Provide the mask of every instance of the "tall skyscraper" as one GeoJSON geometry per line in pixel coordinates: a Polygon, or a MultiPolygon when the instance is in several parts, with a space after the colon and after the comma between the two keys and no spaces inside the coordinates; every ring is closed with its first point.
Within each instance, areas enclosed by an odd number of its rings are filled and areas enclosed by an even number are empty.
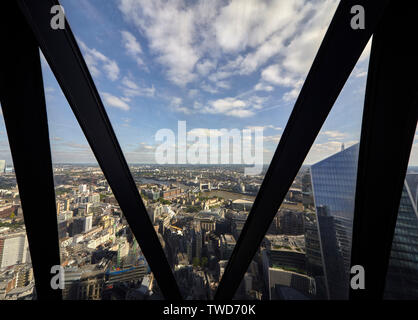
{"type": "Polygon", "coordinates": [[[318,226],[323,262],[327,294],[330,299],[348,299],[348,284],[351,253],[352,225],[354,209],[359,144],[356,144],[337,153],[311,166],[311,171],[312,187],[317,215],[318,226]]]}
{"type": "Polygon", "coordinates": [[[418,215],[417,206],[418,184],[418,173],[408,173],[406,177],[402,193],[392,246],[390,259],[386,282],[384,299],[409,299],[418,300],[418,215]]]}
{"type": "MultiPolygon", "coordinates": [[[[311,172],[313,193],[317,216],[320,244],[322,253],[327,293],[330,299],[344,299],[348,298],[349,271],[351,254],[352,226],[354,210],[359,144],[357,144],[311,166],[311,172]]],[[[408,173],[404,183],[393,241],[386,282],[384,299],[418,299],[418,213],[417,209],[418,189],[418,173],[408,173]]]]}

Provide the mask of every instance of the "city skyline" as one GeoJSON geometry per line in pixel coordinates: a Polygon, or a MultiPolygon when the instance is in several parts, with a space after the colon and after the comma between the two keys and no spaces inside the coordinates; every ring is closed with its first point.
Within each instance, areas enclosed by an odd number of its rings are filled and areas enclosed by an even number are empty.
{"type": "MultiPolygon", "coordinates": [[[[236,294],[239,299],[267,299],[271,300],[306,299],[346,299],[348,291],[344,277],[348,270],[351,241],[351,219],[354,208],[354,197],[358,148],[357,143],[309,167],[303,166],[297,175],[249,267],[236,294]]],[[[238,165],[184,165],[181,171],[177,165],[165,166],[141,165],[131,167],[134,180],[184,299],[212,299],[262,183],[264,176],[245,176],[238,165]]],[[[67,165],[55,166],[54,172],[57,218],[61,260],[65,274],[64,299],[98,300],[105,299],[161,299],[161,292],[109,185],[98,166],[67,165]]],[[[0,193],[0,260],[3,264],[0,270],[0,298],[32,299],[34,285],[24,225],[14,172],[2,175],[0,193]],[[4,268],[12,268],[10,273],[4,268]]]]}

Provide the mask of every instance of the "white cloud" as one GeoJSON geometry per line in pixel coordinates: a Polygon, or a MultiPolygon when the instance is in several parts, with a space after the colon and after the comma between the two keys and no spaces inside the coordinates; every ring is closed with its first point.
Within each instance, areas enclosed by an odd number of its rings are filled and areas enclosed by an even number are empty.
{"type": "MultiPolygon", "coordinates": [[[[283,100],[288,101],[297,98],[301,87],[321,43],[338,3],[336,0],[318,0],[302,3],[301,7],[295,8],[295,18],[282,35],[276,34],[275,38],[276,45],[272,48],[279,48],[278,52],[274,52],[274,58],[276,62],[263,69],[261,73],[261,81],[256,85],[255,89],[261,90],[267,86],[267,84],[285,87],[289,87],[291,89],[283,95],[283,100]]],[[[253,71],[260,63],[253,63],[254,67],[249,68],[248,71],[253,71]]],[[[269,49],[270,43],[267,41],[260,47],[265,46],[269,49]]],[[[269,59],[257,59],[262,63],[266,62],[269,59]]],[[[247,63],[247,67],[252,65],[247,63]]]]}
{"type": "Polygon", "coordinates": [[[128,55],[129,55],[136,61],[139,66],[144,67],[144,63],[142,57],[141,59],[142,50],[141,46],[133,34],[127,31],[123,30],[122,32],[121,30],[122,40],[123,44],[126,50],[128,55]]]}
{"type": "Polygon", "coordinates": [[[140,142],[142,143],[134,144],[133,147],[135,148],[129,148],[132,149],[127,151],[125,147],[124,153],[128,162],[131,163],[155,163],[155,150],[156,146],[150,145],[144,142],[140,142]]]}
{"type": "Polygon", "coordinates": [[[198,136],[202,136],[211,137],[209,136],[218,137],[229,134],[228,133],[228,129],[227,131],[225,128],[223,132],[221,129],[216,129],[198,128],[194,128],[187,132],[188,135],[198,136]]]}
{"type": "Polygon", "coordinates": [[[215,31],[217,40],[222,49],[227,52],[244,50],[248,47],[257,47],[264,42],[275,33],[282,31],[295,21],[298,12],[304,4],[304,0],[286,1],[271,1],[249,0],[232,0],[225,6],[221,10],[214,24],[215,31]]]}
{"type": "Polygon", "coordinates": [[[227,81],[218,81],[217,83],[216,81],[216,85],[218,88],[229,89],[231,87],[230,83],[227,81]]]}
{"type": "MultiPolygon", "coordinates": [[[[204,76],[215,85],[221,80],[219,88],[227,88],[225,80],[234,75],[247,75],[258,70],[267,64],[280,65],[283,75],[295,81],[305,77],[338,4],[339,0],[297,0],[287,1],[251,0],[233,0],[229,1],[213,0],[203,0],[195,2],[184,0],[165,1],[161,0],[150,1],[144,0],[119,0],[119,7],[126,20],[135,25],[148,40],[150,49],[157,57],[157,61],[166,68],[166,78],[182,87],[204,76]]],[[[272,84],[261,83],[256,85],[256,90],[272,91],[272,84]]],[[[204,82],[202,89],[211,93],[218,93],[217,89],[204,82]]],[[[297,86],[288,86],[292,89],[287,95],[288,99],[296,95],[292,92],[297,86]]],[[[140,53],[138,46],[132,45],[134,52],[140,53]]]]}
{"type": "Polygon", "coordinates": [[[237,98],[227,97],[229,98],[219,99],[214,101],[210,101],[208,105],[203,108],[202,111],[204,113],[218,114],[222,114],[240,118],[249,117],[254,115],[254,111],[250,109],[248,103],[242,100],[236,99],[237,98]]]}
{"type": "Polygon", "coordinates": [[[129,89],[135,90],[139,88],[138,87],[135,82],[126,77],[124,77],[122,81],[123,84],[129,89]]]}
{"type": "Polygon", "coordinates": [[[247,109],[232,109],[226,113],[227,115],[235,117],[242,118],[250,117],[254,115],[254,111],[247,109]]]}
{"type": "Polygon", "coordinates": [[[262,109],[263,105],[268,99],[268,97],[262,97],[255,95],[248,98],[248,102],[252,108],[257,109],[257,110],[262,109]]]}
{"type": "Polygon", "coordinates": [[[344,143],[345,149],[359,142],[354,140],[350,141],[330,141],[323,143],[317,143],[313,145],[308,155],[305,160],[304,164],[313,164],[326,158],[340,151],[343,143],[344,143]]]}
{"type": "Polygon", "coordinates": [[[168,1],[157,0],[153,1],[143,0],[119,0],[119,7],[127,20],[131,22],[142,32],[147,36],[150,49],[157,54],[157,60],[167,68],[167,75],[168,79],[179,85],[183,86],[196,78],[193,72],[195,65],[199,59],[199,54],[193,45],[194,21],[194,15],[192,9],[186,7],[182,1],[168,1]]]}
{"type": "MultiPolygon", "coordinates": [[[[170,99],[170,109],[176,112],[181,112],[185,114],[199,113],[206,114],[216,114],[240,118],[246,118],[254,115],[256,110],[261,109],[269,97],[261,97],[255,95],[245,99],[243,99],[236,97],[229,97],[208,101],[205,105],[198,101],[194,101],[193,107],[187,107],[181,97],[174,97],[170,99]]],[[[270,126],[265,126],[279,131],[281,128],[270,126]]]]}
{"type": "Polygon", "coordinates": [[[352,73],[354,77],[359,78],[361,78],[367,76],[368,72],[367,73],[367,69],[358,67],[355,67],[352,73]]]}
{"type": "Polygon", "coordinates": [[[119,68],[116,62],[112,60],[110,60],[104,64],[103,67],[103,68],[107,74],[107,76],[110,80],[114,81],[118,79],[119,77],[119,68]]]}
{"type": "Polygon", "coordinates": [[[287,92],[283,95],[283,100],[286,101],[290,101],[295,100],[298,96],[300,91],[300,87],[299,86],[295,86],[294,88],[287,92]]]}
{"type": "Polygon", "coordinates": [[[247,129],[255,130],[258,129],[262,129],[264,130],[269,129],[280,130],[284,129],[280,127],[276,127],[272,125],[265,125],[263,126],[246,126],[247,129]]]}
{"type": "Polygon", "coordinates": [[[289,72],[294,72],[305,74],[309,68],[317,51],[337,5],[338,0],[317,0],[307,1],[303,0],[285,1],[236,0],[221,9],[221,13],[214,25],[219,46],[226,52],[245,52],[244,56],[240,55],[235,59],[236,67],[233,73],[244,74],[249,74],[257,70],[271,59],[277,60],[287,68],[289,72]]]}
{"type": "Polygon", "coordinates": [[[261,77],[264,81],[278,85],[289,87],[294,86],[298,80],[293,74],[285,73],[282,69],[278,64],[274,64],[276,65],[271,65],[263,70],[261,73],[261,77]]]}
{"type": "Polygon", "coordinates": [[[262,82],[258,84],[259,87],[255,86],[260,90],[269,86],[265,83],[269,83],[282,86],[283,87],[290,87],[291,89],[283,95],[283,100],[288,101],[296,99],[298,95],[303,82],[302,78],[297,74],[284,71],[282,67],[277,64],[271,65],[263,70],[261,73],[262,82]]]}
{"type": "Polygon", "coordinates": [[[212,70],[216,67],[216,62],[207,59],[200,62],[196,65],[196,68],[200,75],[206,75],[212,70]]]}
{"type": "Polygon", "coordinates": [[[335,0],[323,0],[319,1],[312,1],[311,4],[313,9],[311,17],[307,21],[302,23],[294,37],[285,48],[283,63],[283,66],[290,72],[294,72],[306,76],[307,73],[319,48],[323,38],[329,25],[339,2],[335,0]]]}
{"type": "Polygon", "coordinates": [[[362,71],[364,72],[360,72],[355,75],[357,78],[363,77],[367,76],[367,71],[362,71]]]}
{"type": "Polygon", "coordinates": [[[332,131],[326,131],[320,132],[319,136],[320,135],[328,137],[326,138],[336,139],[338,140],[343,139],[347,137],[347,134],[339,131],[334,131],[330,130],[332,131]]]}
{"type": "Polygon", "coordinates": [[[125,111],[129,111],[130,110],[130,106],[124,101],[121,98],[117,97],[105,92],[102,92],[101,95],[103,96],[105,105],[107,105],[113,107],[118,108],[125,111]]]}
{"type": "Polygon", "coordinates": [[[177,106],[181,105],[183,100],[181,99],[183,98],[178,97],[174,97],[173,99],[172,97],[171,104],[173,106],[177,106]]]}
{"type": "Polygon", "coordinates": [[[118,80],[120,71],[118,64],[113,60],[107,57],[103,54],[94,48],[90,48],[82,41],[78,39],[78,42],[84,54],[84,58],[91,74],[95,77],[99,77],[101,74],[101,67],[106,74],[107,78],[113,81],[118,80]]]}
{"type": "Polygon", "coordinates": [[[201,89],[205,91],[213,94],[218,93],[218,90],[212,86],[206,83],[202,83],[200,87],[201,89]]]}
{"type": "Polygon", "coordinates": [[[171,97],[170,108],[170,109],[176,112],[187,114],[193,113],[192,112],[192,110],[182,105],[183,103],[183,99],[179,97],[173,97],[172,99],[171,97]]]}
{"type": "Polygon", "coordinates": [[[129,97],[142,96],[153,97],[155,94],[155,88],[153,84],[151,87],[141,87],[136,84],[133,80],[125,76],[122,80],[123,87],[122,89],[125,96],[129,98],[129,97]]]}
{"type": "Polygon", "coordinates": [[[299,28],[301,23],[307,16],[312,8],[311,2],[306,2],[302,0],[294,1],[273,1],[269,2],[257,1],[251,1],[256,3],[260,8],[256,21],[256,26],[252,27],[248,32],[248,45],[252,50],[244,56],[239,67],[239,74],[249,74],[255,71],[271,59],[284,51],[288,40],[294,37],[299,28]]]}
{"type": "Polygon", "coordinates": [[[257,83],[254,87],[254,90],[257,91],[265,91],[270,92],[274,90],[274,87],[270,85],[266,84],[262,82],[257,83]]]}
{"type": "Polygon", "coordinates": [[[272,142],[277,144],[280,140],[281,136],[281,134],[277,134],[277,135],[264,136],[264,142],[272,142]]]}
{"type": "Polygon", "coordinates": [[[128,53],[135,56],[141,54],[142,52],[141,46],[140,45],[133,34],[127,31],[123,30],[124,31],[121,31],[123,43],[128,53]]]}
{"type": "Polygon", "coordinates": [[[231,76],[232,74],[232,72],[228,71],[223,71],[221,68],[220,70],[213,73],[208,77],[209,80],[216,83],[216,82],[221,81],[231,76]]]}

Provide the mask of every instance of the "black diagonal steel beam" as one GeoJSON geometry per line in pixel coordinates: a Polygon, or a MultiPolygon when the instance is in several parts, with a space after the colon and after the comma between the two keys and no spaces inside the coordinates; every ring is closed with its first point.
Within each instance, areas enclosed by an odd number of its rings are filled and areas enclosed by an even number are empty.
{"type": "Polygon", "coordinates": [[[333,105],[371,36],[389,1],[364,1],[342,0],[337,9],[300,93],[261,187],[226,269],[214,299],[232,299],[239,284],[292,183],[333,105]],[[351,28],[350,22],[353,16],[350,12],[353,5],[363,5],[366,15],[366,28],[355,30],[351,28]]]}
{"type": "Polygon", "coordinates": [[[52,30],[50,23],[52,16],[50,12],[52,5],[59,5],[58,1],[52,0],[18,0],[21,9],[33,31],[40,47],[73,111],[106,178],[127,220],[130,227],[142,250],[154,274],[160,288],[166,299],[182,299],[179,290],[156,233],[145,208],[106,112],[94,83],[68,23],[65,23],[65,29],[52,30]]]}
{"type": "Polygon", "coordinates": [[[417,36],[418,6],[415,1],[391,1],[391,2],[373,37],[373,42],[370,60],[364,109],[359,157],[353,228],[351,264],[363,266],[365,271],[365,289],[350,290],[350,299],[381,299],[383,295],[391,248],[404,181],[417,123],[418,111],[418,50],[414,40],[417,36]]]}
{"type": "Polygon", "coordinates": [[[40,60],[38,44],[15,1],[2,1],[0,5],[2,56],[0,63],[0,99],[9,140],[25,223],[36,287],[37,299],[57,300],[61,299],[61,289],[53,290],[50,284],[52,276],[50,267],[60,264],[54,186],[44,92],[40,60]]]}

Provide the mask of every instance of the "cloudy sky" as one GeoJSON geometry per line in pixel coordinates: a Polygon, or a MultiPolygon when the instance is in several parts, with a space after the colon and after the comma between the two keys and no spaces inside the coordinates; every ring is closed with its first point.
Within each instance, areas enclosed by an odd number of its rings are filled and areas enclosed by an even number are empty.
{"type": "MultiPolygon", "coordinates": [[[[302,85],[338,3],[336,0],[240,0],[224,1],[212,0],[202,1],[180,0],[60,0],[103,101],[128,162],[139,163],[153,163],[156,145],[155,135],[158,130],[166,128],[177,132],[177,121],[187,121],[187,131],[206,129],[241,129],[259,127],[264,127],[264,162],[269,163],[302,85]]],[[[364,52],[313,146],[306,163],[313,163],[338,151],[343,141],[348,146],[359,140],[369,50],[369,46],[364,52]]],[[[53,158],[53,162],[95,162],[89,147],[61,91],[44,59],[42,62],[53,158]]],[[[0,125],[0,156],[9,161],[8,143],[2,119],[0,125]]],[[[418,152],[414,152],[413,164],[418,165],[418,152]]]]}

